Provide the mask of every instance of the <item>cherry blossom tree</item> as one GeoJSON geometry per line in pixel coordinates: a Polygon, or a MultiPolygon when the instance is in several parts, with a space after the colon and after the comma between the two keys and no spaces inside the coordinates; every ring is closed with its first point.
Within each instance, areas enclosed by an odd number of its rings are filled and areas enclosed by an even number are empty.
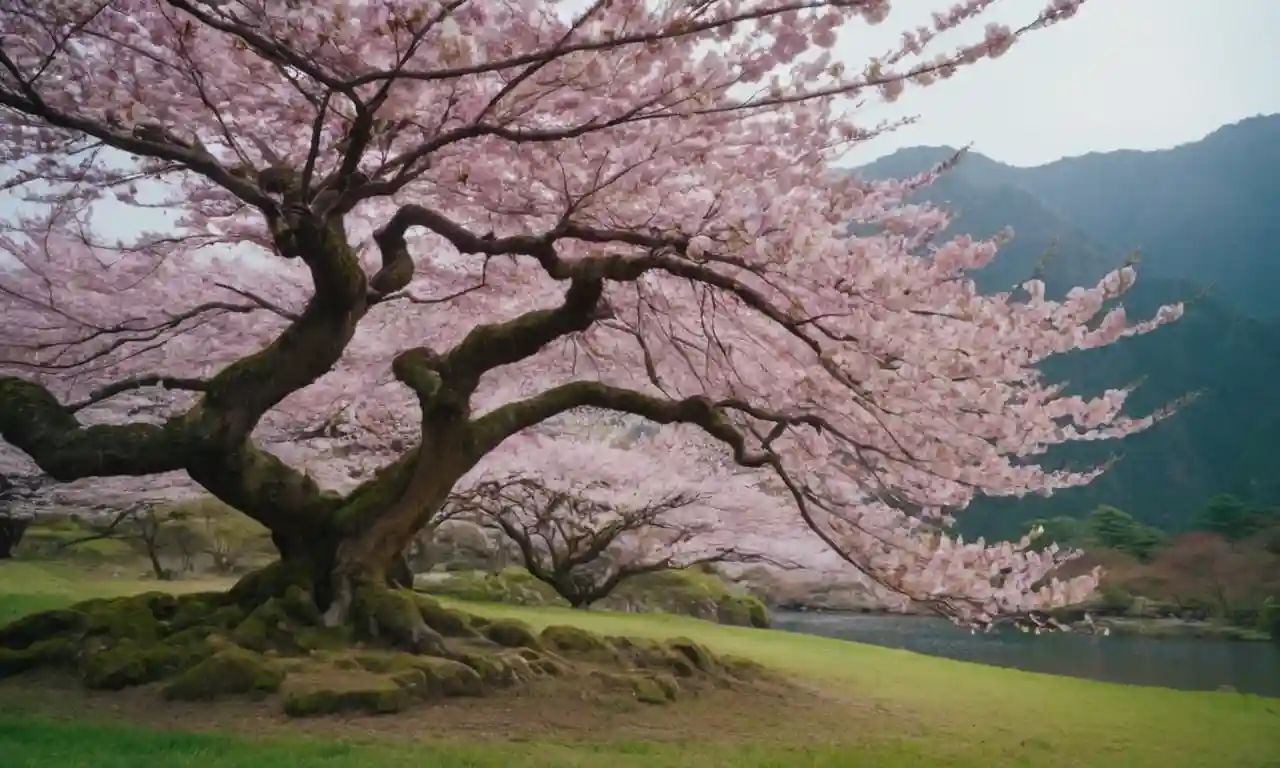
{"type": "MultiPolygon", "coordinates": [[[[1090,482],[1102,469],[1045,472],[1034,460],[1055,443],[1124,437],[1169,413],[1124,416],[1125,388],[1082,399],[1044,381],[1035,366],[1047,357],[1147,332],[1181,314],[1177,305],[1137,324],[1111,305],[1136,279],[1129,266],[1054,301],[1036,280],[1003,294],[980,296],[966,274],[995,258],[1000,240],[940,239],[951,213],[904,200],[946,168],[900,182],[868,183],[836,167],[843,153],[898,124],[859,122],[857,105],[946,78],[1077,12],[1083,0],[1050,0],[1018,29],[990,23],[957,49],[941,45],[981,19],[992,0],[960,1],[868,63],[842,61],[834,48],[847,27],[886,20],[889,0],[512,0],[500,4],[465,0],[4,0],[0,5],[0,156],[5,172],[4,272],[0,277],[0,436],[58,482],[103,478],[197,485],[270,529],[285,572],[305,582],[331,625],[358,613],[415,649],[432,645],[420,618],[383,615],[399,602],[378,599],[404,548],[466,478],[515,456],[542,424],[583,407],[636,416],[681,436],[700,434],[794,517],[793,539],[814,538],[900,601],[916,601],[963,622],[983,622],[1083,596],[1095,579],[1044,580],[1069,553],[952,539],[947,526],[974,496],[1042,493],[1090,482]]],[[[672,468],[704,460],[705,444],[665,456],[672,468]]]]}
{"type": "MultiPolygon", "coordinates": [[[[656,461],[624,437],[632,449],[582,442],[546,441],[539,451],[526,451],[524,460],[501,463],[502,476],[468,478],[462,490],[451,495],[444,508],[449,518],[468,520],[497,531],[513,543],[526,569],[576,608],[585,608],[611,594],[623,582],[639,575],[712,563],[769,563],[783,567],[795,566],[770,557],[766,552],[777,549],[763,527],[773,522],[776,534],[787,535],[786,520],[767,499],[749,497],[750,487],[740,481],[735,489],[731,478],[705,474],[701,481],[684,478],[667,462],[656,461]],[[577,482],[570,468],[590,461],[595,475],[588,482],[577,482]]],[[[709,473],[711,466],[695,463],[694,467],[709,473]]]]}

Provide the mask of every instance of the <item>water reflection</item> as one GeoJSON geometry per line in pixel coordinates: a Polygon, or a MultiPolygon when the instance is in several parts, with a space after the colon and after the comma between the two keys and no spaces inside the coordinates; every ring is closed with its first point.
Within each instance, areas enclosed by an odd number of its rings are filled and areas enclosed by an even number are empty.
{"type": "Polygon", "coordinates": [[[1227,685],[1241,692],[1280,697],[1280,647],[1267,643],[1245,643],[1075,634],[1029,635],[1014,631],[972,635],[941,620],[916,617],[775,612],[774,624],[777,629],[852,640],[950,658],[1026,670],[1115,682],[1195,690],[1216,690],[1227,685]]]}

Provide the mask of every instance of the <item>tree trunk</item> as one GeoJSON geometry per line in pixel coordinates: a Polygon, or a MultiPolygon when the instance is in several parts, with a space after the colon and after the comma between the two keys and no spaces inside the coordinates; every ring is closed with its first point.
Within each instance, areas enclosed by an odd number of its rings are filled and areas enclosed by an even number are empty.
{"type": "Polygon", "coordinates": [[[0,517],[0,559],[11,559],[13,551],[21,541],[31,520],[23,518],[0,517]]]}

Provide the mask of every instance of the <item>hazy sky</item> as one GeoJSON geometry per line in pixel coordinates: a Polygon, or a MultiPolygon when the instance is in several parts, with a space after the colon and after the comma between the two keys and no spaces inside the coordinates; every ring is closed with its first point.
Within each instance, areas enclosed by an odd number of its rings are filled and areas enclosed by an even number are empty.
{"type": "MultiPolygon", "coordinates": [[[[973,145],[976,151],[1014,165],[1032,165],[1092,151],[1165,148],[1199,139],[1219,127],[1254,115],[1280,112],[1280,0],[1089,0],[1076,17],[1049,29],[1030,34],[999,59],[982,62],[937,85],[909,90],[896,105],[865,109],[868,116],[918,115],[919,122],[869,144],[850,159],[861,163],[905,145],[973,145]]],[[[857,63],[886,50],[904,27],[928,20],[928,13],[946,7],[946,0],[898,0],[891,18],[880,27],[855,29],[841,41],[841,58],[857,63]]],[[[1004,0],[984,18],[1016,25],[1047,4],[1047,0],[1004,0]]],[[[955,39],[971,40],[982,34],[981,23],[974,23],[955,39]]]]}

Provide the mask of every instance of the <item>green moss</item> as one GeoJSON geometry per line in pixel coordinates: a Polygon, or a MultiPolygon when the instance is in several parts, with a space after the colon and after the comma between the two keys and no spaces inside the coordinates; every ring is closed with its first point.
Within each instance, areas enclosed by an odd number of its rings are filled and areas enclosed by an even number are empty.
{"type": "Polygon", "coordinates": [[[201,592],[182,595],[176,598],[176,607],[168,623],[170,631],[179,631],[201,625],[210,625],[228,629],[243,620],[245,614],[236,606],[230,603],[230,597],[225,593],[201,592]],[[236,617],[234,621],[226,622],[232,616],[236,617]]]}
{"type": "Polygon", "coordinates": [[[118,690],[155,681],[173,673],[191,662],[199,653],[189,648],[181,648],[162,645],[146,646],[130,639],[124,639],[111,646],[103,647],[88,646],[81,657],[81,675],[87,687],[100,690],[118,690]]]}
{"type": "Polygon", "coordinates": [[[221,650],[183,672],[165,686],[163,693],[166,698],[174,700],[210,700],[230,695],[263,694],[274,692],[279,689],[286,675],[265,658],[238,648],[229,647],[221,650]]]}
{"type": "Polygon", "coordinates": [[[295,583],[289,585],[281,599],[281,604],[285,612],[290,616],[305,624],[316,626],[323,624],[322,615],[310,591],[295,583]]]}
{"type": "Polygon", "coordinates": [[[767,609],[761,601],[754,597],[743,595],[729,595],[720,599],[717,604],[717,619],[719,623],[738,626],[747,626],[757,628],[769,628],[771,622],[767,609]]]}
{"type": "Polygon", "coordinates": [[[422,674],[422,680],[410,688],[421,697],[458,697],[481,696],[484,692],[484,684],[480,674],[468,665],[453,660],[431,657],[410,657],[409,663],[414,671],[422,674]]]}
{"type": "Polygon", "coordinates": [[[144,594],[126,598],[85,603],[72,607],[79,608],[89,615],[84,627],[84,635],[88,637],[101,636],[118,639],[126,638],[138,643],[153,644],[164,632],[164,628],[153,613],[151,606],[154,595],[144,594]]]}
{"type": "Polygon", "coordinates": [[[334,516],[334,525],[340,530],[349,531],[353,529],[370,514],[387,508],[401,497],[417,462],[418,449],[415,447],[388,466],[379,471],[374,478],[355,489],[334,516]]]}
{"type": "Polygon", "coordinates": [[[397,648],[417,653],[444,654],[443,639],[440,634],[426,624],[414,594],[408,590],[396,590],[366,585],[357,589],[352,603],[352,615],[357,631],[365,632],[373,639],[385,642],[397,648]]]}
{"type": "Polygon", "coordinates": [[[492,655],[472,652],[462,652],[455,654],[456,659],[474,671],[484,683],[496,685],[504,685],[510,682],[507,668],[501,660],[492,655]]]}
{"type": "Polygon", "coordinates": [[[60,609],[27,615],[0,628],[0,648],[19,650],[24,649],[42,640],[61,635],[81,632],[89,618],[80,610],[72,609],[60,609]]]}
{"type": "Polygon", "coordinates": [[[696,670],[706,673],[712,673],[717,671],[718,667],[715,659],[707,649],[687,638],[677,638],[667,642],[667,646],[670,650],[686,659],[696,670]]]}
{"type": "Polygon", "coordinates": [[[430,627],[446,637],[454,637],[469,638],[478,637],[479,633],[472,625],[472,618],[461,611],[445,607],[436,600],[424,595],[416,595],[415,598],[424,621],[430,627]]]}
{"type": "Polygon", "coordinates": [[[412,705],[414,697],[411,692],[391,679],[371,681],[363,686],[336,690],[323,688],[300,689],[288,692],[284,704],[284,712],[291,717],[302,717],[349,712],[357,712],[369,714],[391,714],[403,711],[412,705]]]}
{"type": "Polygon", "coordinates": [[[605,654],[612,655],[613,649],[604,638],[581,628],[568,625],[553,625],[545,628],[540,635],[542,642],[549,647],[561,652],[575,654],[590,654],[594,655],[605,654]]]}
{"type": "Polygon", "coordinates": [[[77,646],[69,638],[52,638],[38,641],[20,650],[0,648],[0,678],[16,675],[39,667],[67,665],[73,663],[77,654],[77,646]]]}
{"type": "Polygon", "coordinates": [[[513,619],[502,619],[491,623],[483,629],[483,633],[487,638],[500,645],[512,648],[523,647],[536,649],[542,647],[530,626],[525,622],[513,619]]]}
{"type": "Polygon", "coordinates": [[[768,671],[764,665],[747,658],[729,655],[730,656],[720,656],[718,660],[722,667],[733,676],[742,679],[753,679],[766,675],[768,671]]]}
{"type": "Polygon", "coordinates": [[[291,587],[295,586],[305,591],[310,591],[312,587],[311,575],[299,562],[276,560],[269,565],[245,575],[228,592],[230,599],[246,608],[251,609],[272,598],[284,598],[291,587]]]}
{"type": "Polygon", "coordinates": [[[298,650],[288,616],[281,602],[272,597],[257,607],[240,623],[231,631],[230,638],[236,644],[253,651],[264,652],[269,649],[294,651],[298,650]]]}
{"type": "Polygon", "coordinates": [[[353,641],[353,634],[350,628],[346,626],[331,628],[308,626],[294,628],[292,637],[293,643],[300,652],[310,652],[322,650],[335,650],[350,646],[353,641]]]}
{"type": "Polygon", "coordinates": [[[567,606],[566,602],[548,585],[536,579],[524,568],[507,568],[496,574],[473,571],[461,571],[450,574],[448,578],[432,584],[429,591],[433,594],[471,602],[495,602],[519,605],[554,605],[567,606]]]}

